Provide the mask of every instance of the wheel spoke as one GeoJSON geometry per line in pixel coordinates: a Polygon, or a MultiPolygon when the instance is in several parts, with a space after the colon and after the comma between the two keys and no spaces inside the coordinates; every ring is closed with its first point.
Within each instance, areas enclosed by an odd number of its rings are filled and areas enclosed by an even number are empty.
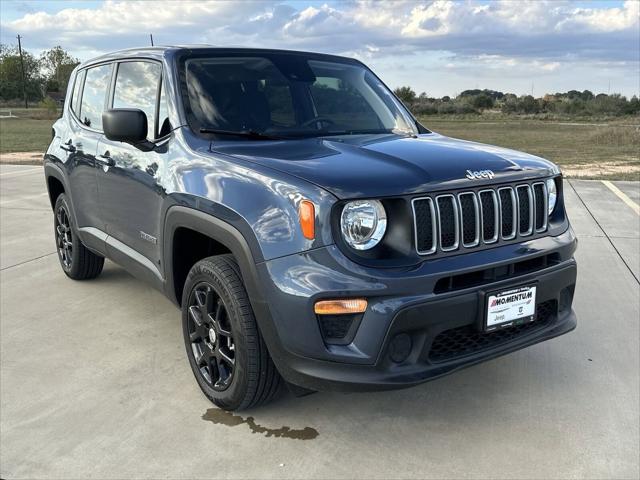
{"type": "Polygon", "coordinates": [[[221,298],[218,298],[218,300],[216,304],[216,308],[214,316],[215,320],[219,323],[221,320],[222,314],[224,310],[224,306],[221,298]]]}
{"type": "Polygon", "coordinates": [[[200,333],[198,329],[195,329],[197,330],[191,333],[190,333],[189,337],[191,342],[193,343],[197,342],[202,339],[201,333],[200,333]]]}
{"type": "Polygon", "coordinates": [[[233,367],[235,364],[235,359],[231,357],[225,352],[221,349],[219,348],[217,352],[220,360],[226,362],[229,366],[233,367]]]}
{"type": "Polygon", "coordinates": [[[202,290],[196,290],[195,293],[195,297],[197,304],[198,307],[202,307],[206,306],[206,292],[202,290]]]}
{"type": "Polygon", "coordinates": [[[202,321],[200,309],[196,306],[192,306],[190,307],[189,308],[189,313],[191,317],[195,323],[198,328],[202,325],[202,321]]]}

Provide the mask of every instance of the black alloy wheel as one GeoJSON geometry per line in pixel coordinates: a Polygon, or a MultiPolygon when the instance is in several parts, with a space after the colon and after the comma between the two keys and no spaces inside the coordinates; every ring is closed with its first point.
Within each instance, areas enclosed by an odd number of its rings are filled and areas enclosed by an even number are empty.
{"type": "Polygon", "coordinates": [[[201,282],[195,286],[190,295],[188,306],[188,330],[192,354],[200,374],[207,384],[216,391],[223,391],[227,389],[233,379],[235,364],[235,345],[227,309],[222,299],[215,291],[212,285],[206,282],[201,282]]]}
{"type": "Polygon", "coordinates": [[[56,243],[61,264],[65,271],[70,271],[73,265],[73,236],[69,214],[64,204],[61,204],[56,211],[55,218],[56,243]]]}
{"type": "Polygon", "coordinates": [[[74,214],[66,195],[63,193],[56,198],[53,210],[54,214],[54,235],[59,261],[64,273],[70,278],[77,280],[83,280],[95,278],[101,273],[104,265],[104,257],[88,249],[82,242],[74,223],[75,221],[74,214]]]}

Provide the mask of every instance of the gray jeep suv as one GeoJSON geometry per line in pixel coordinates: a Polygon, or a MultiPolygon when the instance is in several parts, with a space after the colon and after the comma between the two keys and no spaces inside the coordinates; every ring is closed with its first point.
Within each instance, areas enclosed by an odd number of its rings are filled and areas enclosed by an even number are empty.
{"type": "Polygon", "coordinates": [[[357,60],[321,54],[273,50],[190,47],[156,47],[115,52],[80,64],[72,75],[62,117],[53,125],[53,139],[45,157],[45,175],[54,215],[55,233],[61,267],[72,280],[90,279],[99,275],[107,257],[161,291],[181,308],[186,353],[198,384],[207,397],[222,408],[235,410],[255,406],[272,398],[284,383],[297,394],[318,390],[389,389],[413,385],[557,336],[576,328],[576,317],[571,308],[576,279],[575,238],[564,209],[562,177],[556,165],[530,154],[444,137],[422,126],[372,71],[357,60]]]}

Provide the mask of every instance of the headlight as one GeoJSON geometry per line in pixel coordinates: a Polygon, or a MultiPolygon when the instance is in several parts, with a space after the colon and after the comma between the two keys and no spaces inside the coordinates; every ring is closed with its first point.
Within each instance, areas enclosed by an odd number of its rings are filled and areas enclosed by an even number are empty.
{"type": "Polygon", "coordinates": [[[380,201],[374,200],[363,200],[348,202],[343,208],[340,221],[340,226],[343,237],[346,243],[351,247],[357,250],[368,250],[376,246],[382,239],[386,230],[387,220],[385,209],[380,201]]]}
{"type": "Polygon", "coordinates": [[[551,215],[556,205],[557,201],[557,189],[555,179],[547,179],[546,184],[547,188],[548,204],[548,215],[551,215]]]}

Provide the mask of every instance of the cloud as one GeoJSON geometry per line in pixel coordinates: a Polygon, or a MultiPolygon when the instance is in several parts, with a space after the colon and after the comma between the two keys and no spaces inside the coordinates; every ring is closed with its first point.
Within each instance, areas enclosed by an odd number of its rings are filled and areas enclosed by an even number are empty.
{"type": "Polygon", "coordinates": [[[546,74],[558,73],[572,65],[608,65],[615,69],[623,65],[637,72],[640,53],[640,2],[633,0],[583,6],[566,0],[428,1],[419,3],[408,0],[381,2],[373,0],[355,0],[322,4],[301,1],[284,3],[276,0],[214,1],[116,1],[111,0],[92,8],[67,8],[51,13],[42,11],[25,14],[15,20],[2,23],[2,40],[11,42],[16,33],[22,33],[31,48],[46,48],[59,44],[85,59],[98,52],[148,44],[148,34],[152,32],[157,44],[209,43],[222,46],[245,46],[302,49],[355,56],[371,62],[386,64],[395,59],[404,58],[410,63],[417,59],[440,57],[439,66],[483,66],[513,74],[515,69],[524,68],[546,74]]]}

